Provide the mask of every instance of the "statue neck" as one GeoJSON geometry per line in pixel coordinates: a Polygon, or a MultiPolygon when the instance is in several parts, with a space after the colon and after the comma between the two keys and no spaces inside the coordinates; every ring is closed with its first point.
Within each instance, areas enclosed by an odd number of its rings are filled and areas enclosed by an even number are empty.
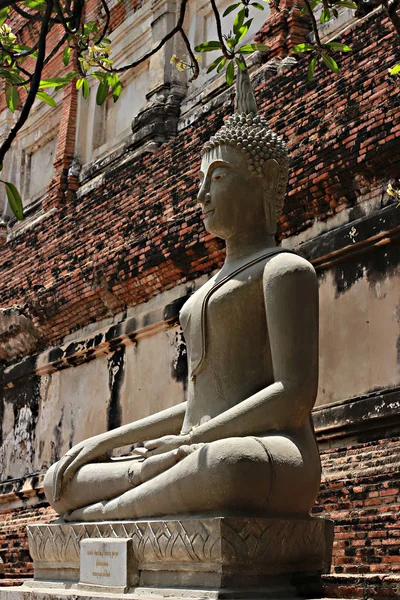
{"type": "Polygon", "coordinates": [[[267,248],[274,247],[276,246],[275,237],[267,232],[266,226],[259,229],[255,228],[249,231],[242,231],[237,233],[229,239],[226,239],[226,255],[225,264],[229,264],[246,258],[263,251],[267,248]]]}

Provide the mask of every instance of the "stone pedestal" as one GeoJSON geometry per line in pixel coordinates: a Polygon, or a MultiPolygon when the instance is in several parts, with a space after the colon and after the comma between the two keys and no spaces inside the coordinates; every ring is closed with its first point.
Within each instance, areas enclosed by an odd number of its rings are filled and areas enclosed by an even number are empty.
{"type": "MultiPolygon", "coordinates": [[[[25,583],[23,587],[24,593],[31,589],[32,599],[38,599],[51,590],[55,598],[59,592],[63,597],[68,589],[73,596],[90,597],[80,578],[81,540],[128,539],[132,556],[131,565],[136,572],[130,574],[130,581],[135,582],[133,587],[123,588],[126,593],[135,597],[153,595],[165,597],[210,598],[275,598],[320,597],[320,574],[329,572],[333,537],[333,525],[331,521],[311,518],[301,519],[274,519],[231,517],[203,518],[66,524],[28,525],[29,545],[35,572],[34,579],[25,583]]],[[[4,591],[0,591],[0,600],[18,600],[4,591]]],[[[115,591],[104,586],[104,597],[115,591]]]]}

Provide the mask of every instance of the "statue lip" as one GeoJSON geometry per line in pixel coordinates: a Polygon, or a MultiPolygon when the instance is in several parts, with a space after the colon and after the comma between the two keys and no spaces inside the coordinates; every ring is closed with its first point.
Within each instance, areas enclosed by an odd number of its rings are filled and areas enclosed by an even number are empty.
{"type": "Polygon", "coordinates": [[[203,211],[204,216],[206,217],[214,213],[215,212],[215,208],[212,208],[207,211],[203,211]]]}

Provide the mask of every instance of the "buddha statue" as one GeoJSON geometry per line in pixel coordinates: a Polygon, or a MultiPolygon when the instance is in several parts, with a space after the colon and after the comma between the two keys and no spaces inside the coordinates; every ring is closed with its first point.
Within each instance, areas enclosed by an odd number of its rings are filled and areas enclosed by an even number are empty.
{"type": "Polygon", "coordinates": [[[248,74],[239,71],[235,114],[227,119],[220,131],[205,144],[201,163],[199,198],[206,230],[226,241],[226,257],[222,269],[191,296],[181,310],[180,320],[187,346],[189,380],[186,402],[78,443],[49,470],[45,479],[45,493],[49,502],[65,521],[103,521],[198,514],[297,517],[307,517],[319,490],[321,470],[318,449],[311,420],[311,411],[316,398],[318,374],[318,290],[316,274],[311,264],[296,254],[275,246],[276,223],[281,212],[288,177],[288,159],[284,142],[271,131],[265,118],[258,114],[248,74]],[[134,444],[139,445],[130,456],[117,460],[108,455],[113,449],[134,444]]]}

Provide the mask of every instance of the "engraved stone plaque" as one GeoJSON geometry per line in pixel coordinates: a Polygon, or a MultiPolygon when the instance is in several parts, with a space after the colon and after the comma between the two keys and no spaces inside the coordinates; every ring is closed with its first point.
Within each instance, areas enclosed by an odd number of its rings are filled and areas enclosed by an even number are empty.
{"type": "Polygon", "coordinates": [[[130,586],[136,574],[136,570],[132,556],[131,540],[127,539],[111,539],[107,538],[89,539],[82,539],[80,546],[80,586],[103,586],[109,588],[126,588],[130,586]]]}

